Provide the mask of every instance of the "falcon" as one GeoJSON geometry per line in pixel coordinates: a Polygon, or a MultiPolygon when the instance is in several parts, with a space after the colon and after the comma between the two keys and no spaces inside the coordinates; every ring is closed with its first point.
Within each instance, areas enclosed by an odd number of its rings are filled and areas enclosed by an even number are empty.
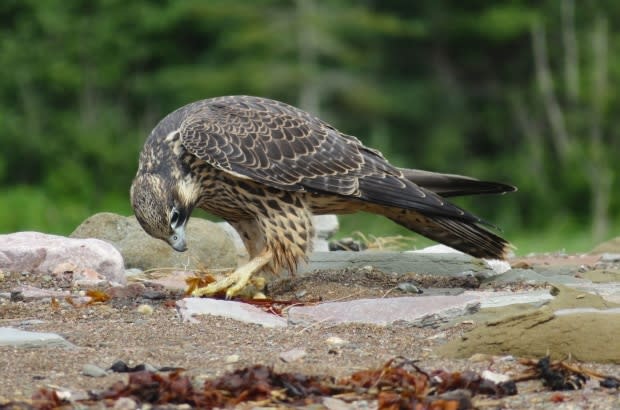
{"type": "Polygon", "coordinates": [[[137,219],[147,233],[166,242],[178,252],[187,250],[185,228],[193,210],[200,208],[227,221],[238,231],[250,256],[250,261],[222,279],[193,291],[194,296],[211,295],[225,291],[227,297],[232,297],[245,287],[252,275],[263,270],[277,273],[287,268],[293,274],[299,263],[308,259],[314,234],[312,214],[345,214],[363,211],[382,215],[419,234],[476,257],[503,259],[511,248],[509,243],[485,227],[490,225],[474,215],[449,202],[445,198],[454,196],[515,191],[515,187],[502,183],[482,181],[464,176],[401,168],[391,165],[379,151],[365,146],[356,137],[345,134],[310,113],[278,101],[250,96],[225,96],[193,102],[171,113],[161,120],[148,137],[139,158],[139,168],[131,186],[131,202],[137,219]]]}

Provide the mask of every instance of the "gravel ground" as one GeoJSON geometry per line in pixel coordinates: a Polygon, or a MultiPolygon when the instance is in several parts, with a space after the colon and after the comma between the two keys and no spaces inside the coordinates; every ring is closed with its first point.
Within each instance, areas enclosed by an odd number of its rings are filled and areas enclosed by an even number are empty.
{"type": "MultiPolygon", "coordinates": [[[[202,317],[197,324],[181,323],[173,302],[183,295],[164,291],[159,288],[140,288],[109,301],[77,308],[63,299],[54,304],[49,301],[11,301],[0,298],[0,326],[11,326],[26,330],[57,333],[73,344],[76,348],[24,348],[0,347],[0,409],[5,402],[27,400],[41,387],[61,388],[76,392],[106,389],[118,380],[127,381],[127,375],[114,373],[98,378],[82,375],[83,366],[90,363],[106,369],[119,359],[131,365],[146,363],[156,367],[181,367],[198,381],[219,376],[228,371],[258,364],[265,364],[279,371],[327,375],[339,378],[361,370],[380,367],[388,360],[397,356],[418,360],[417,364],[427,371],[442,369],[449,371],[473,370],[479,372],[486,370],[513,375],[523,371],[523,367],[514,361],[479,355],[466,360],[443,359],[434,355],[434,348],[459,336],[474,325],[466,321],[447,328],[421,328],[401,323],[384,327],[361,325],[328,325],[319,323],[312,326],[293,325],[283,329],[271,329],[215,317],[202,317]],[[299,360],[287,364],[280,359],[280,354],[295,348],[303,348],[307,354],[299,360]],[[339,337],[347,342],[336,347],[327,342],[328,337],[339,337]],[[144,304],[151,306],[153,310],[141,308],[144,304]]],[[[587,383],[585,389],[557,394],[546,390],[538,380],[518,384],[519,395],[501,398],[475,396],[474,402],[479,409],[616,409],[620,406],[619,391],[598,388],[596,383],[587,383]]],[[[309,300],[331,300],[380,296],[397,297],[404,293],[394,288],[393,278],[379,274],[367,275],[364,281],[352,273],[342,272],[337,282],[325,282],[326,276],[319,272],[314,276],[271,287],[274,299],[285,299],[296,293],[309,300]]],[[[63,285],[27,275],[5,273],[5,278],[0,281],[0,292],[7,292],[19,283],[55,288],[63,285]]],[[[620,365],[585,364],[588,368],[614,376],[620,376],[620,365]]]]}

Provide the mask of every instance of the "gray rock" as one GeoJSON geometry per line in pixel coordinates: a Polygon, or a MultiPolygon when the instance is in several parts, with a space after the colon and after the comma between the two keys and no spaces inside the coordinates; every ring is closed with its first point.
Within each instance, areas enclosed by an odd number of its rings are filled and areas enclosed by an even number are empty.
{"type": "Polygon", "coordinates": [[[199,315],[211,315],[230,318],[241,322],[258,324],[267,327],[283,327],[287,326],[287,321],[283,318],[266,312],[252,305],[246,303],[205,298],[187,298],[177,301],[177,307],[184,321],[197,322],[194,316],[199,315]]]}
{"type": "Polygon", "coordinates": [[[317,215],[313,217],[313,223],[315,227],[316,237],[325,239],[329,239],[337,232],[339,228],[339,223],[337,215],[328,214],[326,215],[317,215]]]}
{"type": "Polygon", "coordinates": [[[476,275],[480,272],[487,272],[494,274],[492,269],[483,260],[459,253],[439,254],[428,254],[408,252],[374,251],[355,252],[349,251],[340,251],[336,252],[315,252],[310,255],[309,263],[299,267],[299,274],[309,273],[315,270],[354,268],[361,268],[365,266],[371,266],[384,272],[432,274],[447,276],[456,276],[469,271],[476,275]]]}
{"type": "Polygon", "coordinates": [[[42,275],[62,273],[66,271],[70,271],[74,280],[87,279],[98,277],[112,282],[125,283],[123,260],[121,255],[111,244],[95,239],[77,239],[45,234],[37,232],[19,232],[0,236],[0,270],[30,272],[42,275]]]}
{"type": "Polygon", "coordinates": [[[548,289],[542,289],[540,290],[530,290],[521,292],[501,291],[465,291],[463,294],[478,297],[480,302],[480,308],[494,308],[519,304],[530,304],[536,306],[540,306],[554,299],[553,297],[548,289]]]}
{"type": "Polygon", "coordinates": [[[339,223],[337,215],[328,214],[326,215],[319,215],[313,216],[313,222],[315,229],[315,237],[313,241],[313,247],[314,251],[322,251],[324,252],[329,251],[329,244],[327,240],[333,236],[339,230],[339,223]]]}
{"type": "Polygon", "coordinates": [[[512,269],[502,274],[483,281],[483,283],[495,283],[497,284],[515,282],[522,282],[532,284],[540,284],[549,283],[571,285],[587,284],[591,282],[574,276],[579,270],[579,266],[554,266],[544,267],[540,266],[535,269],[512,269]]]}
{"type": "Polygon", "coordinates": [[[620,253],[603,253],[600,258],[600,261],[603,262],[620,262],[620,253]]]}
{"type": "Polygon", "coordinates": [[[7,327],[0,327],[0,346],[26,347],[65,347],[69,348],[75,346],[57,334],[51,333],[33,332],[7,327]]]}
{"type": "Polygon", "coordinates": [[[93,377],[104,377],[108,374],[106,370],[100,367],[93,364],[87,364],[83,366],[82,370],[82,374],[86,376],[93,377]]]}
{"type": "Polygon", "coordinates": [[[304,357],[305,357],[307,353],[305,349],[301,348],[297,347],[299,348],[294,348],[290,350],[280,353],[279,358],[284,362],[289,363],[294,362],[300,360],[304,357]]]}
{"type": "Polygon", "coordinates": [[[158,268],[169,268],[174,267],[193,270],[203,268],[225,268],[236,267],[237,263],[235,247],[228,234],[215,223],[195,217],[190,220],[187,227],[188,251],[181,253],[174,251],[168,244],[161,240],[153,238],[146,234],[134,217],[126,217],[111,213],[99,213],[86,220],[70,235],[75,238],[97,238],[112,244],[124,257],[126,269],[138,268],[144,270],[158,268]]]}
{"type": "Polygon", "coordinates": [[[64,291],[49,289],[39,288],[29,285],[19,285],[18,287],[11,289],[11,293],[0,293],[0,298],[13,298],[16,296],[10,296],[19,294],[20,300],[28,302],[33,300],[42,299],[47,299],[56,298],[61,299],[70,295],[70,291],[64,291]]]}
{"type": "Polygon", "coordinates": [[[393,298],[363,299],[341,302],[328,302],[311,306],[295,306],[288,309],[289,321],[293,323],[318,322],[325,322],[333,324],[360,323],[382,325],[387,325],[399,321],[423,326],[432,325],[449,319],[458,316],[473,312],[479,307],[478,297],[473,295],[462,295],[453,296],[403,297],[393,298]]]}

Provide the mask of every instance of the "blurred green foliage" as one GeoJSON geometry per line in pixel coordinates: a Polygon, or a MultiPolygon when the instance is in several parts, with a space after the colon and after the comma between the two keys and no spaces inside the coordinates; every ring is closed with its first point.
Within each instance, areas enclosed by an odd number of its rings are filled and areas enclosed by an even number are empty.
{"type": "MultiPolygon", "coordinates": [[[[458,202],[503,227],[506,236],[516,241],[521,252],[564,249],[587,250],[594,242],[614,235],[620,226],[620,192],[616,175],[620,141],[614,115],[620,108],[617,91],[620,81],[620,32],[614,31],[620,21],[620,3],[612,1],[527,0],[423,0],[412,2],[392,0],[268,0],[246,1],[214,0],[90,0],[3,0],[0,11],[0,231],[37,230],[66,234],[93,212],[110,211],[129,214],[128,193],[142,143],[159,119],[177,107],[198,99],[230,94],[260,95],[282,100],[314,112],[341,129],[380,149],[397,165],[459,173],[516,184],[521,191],[501,198],[467,198],[458,202]]],[[[343,217],[343,234],[358,230],[377,235],[405,232],[383,219],[364,216],[343,217]]]]}

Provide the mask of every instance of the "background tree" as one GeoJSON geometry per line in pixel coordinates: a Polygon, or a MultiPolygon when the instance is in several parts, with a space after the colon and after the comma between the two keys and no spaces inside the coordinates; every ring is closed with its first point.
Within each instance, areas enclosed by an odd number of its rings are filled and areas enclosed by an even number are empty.
{"type": "MultiPolygon", "coordinates": [[[[59,1],[5,0],[0,7],[0,232],[33,229],[66,234],[93,212],[111,211],[129,214],[128,191],[142,143],[157,121],[170,111],[193,100],[228,94],[255,94],[279,99],[305,108],[381,150],[397,165],[456,172],[512,182],[520,187],[519,193],[498,199],[474,198],[462,202],[501,226],[522,252],[566,249],[583,251],[618,231],[620,199],[617,177],[618,138],[613,115],[620,107],[617,95],[620,60],[616,27],[620,21],[620,6],[609,0],[583,2],[563,1],[485,0],[464,3],[456,0],[385,1],[265,0],[246,2],[215,0],[59,1]]],[[[379,218],[352,216],[343,219],[343,235],[357,229],[370,234],[404,233],[394,225],[379,218]]]]}

